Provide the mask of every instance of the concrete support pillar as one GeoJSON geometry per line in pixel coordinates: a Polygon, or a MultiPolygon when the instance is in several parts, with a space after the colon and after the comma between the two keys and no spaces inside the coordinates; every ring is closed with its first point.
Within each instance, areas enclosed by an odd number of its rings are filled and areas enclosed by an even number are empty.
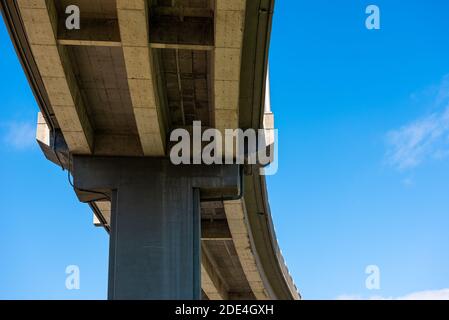
{"type": "Polygon", "coordinates": [[[156,176],[145,184],[131,183],[123,185],[113,193],[112,201],[113,205],[110,239],[109,282],[108,295],[109,299],[201,299],[200,264],[200,221],[199,194],[198,189],[193,189],[188,182],[183,180],[164,176],[156,176]]]}
{"type": "Polygon", "coordinates": [[[80,200],[86,202],[110,195],[112,201],[109,267],[109,299],[201,299],[201,265],[200,242],[201,236],[200,197],[227,197],[239,194],[239,166],[172,166],[167,159],[139,158],[112,158],[74,157],[73,166],[74,183],[80,200]]]}

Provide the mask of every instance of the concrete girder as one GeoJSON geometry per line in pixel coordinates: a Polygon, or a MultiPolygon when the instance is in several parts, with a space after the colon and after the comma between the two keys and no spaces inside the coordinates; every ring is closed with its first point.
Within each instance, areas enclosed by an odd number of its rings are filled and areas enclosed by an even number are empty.
{"type": "Polygon", "coordinates": [[[252,248],[254,247],[251,242],[251,231],[246,220],[246,211],[244,199],[239,199],[241,200],[224,201],[224,205],[229,227],[240,262],[246,277],[256,299],[260,300],[275,299],[269,293],[271,290],[264,276],[261,268],[257,262],[257,258],[252,248]]]}
{"type": "Polygon", "coordinates": [[[139,136],[143,152],[145,156],[165,156],[165,148],[166,134],[162,119],[160,103],[156,88],[157,88],[154,72],[153,58],[149,42],[148,11],[148,5],[146,0],[117,0],[117,4],[119,27],[126,67],[127,71],[128,83],[139,136]]]}
{"type": "Polygon", "coordinates": [[[220,275],[219,269],[214,263],[205,245],[203,243],[201,250],[201,283],[202,289],[207,296],[211,300],[229,300],[228,294],[229,288],[225,280],[221,274],[220,275]]]}
{"type": "Polygon", "coordinates": [[[215,48],[213,54],[213,73],[214,111],[215,127],[224,133],[224,129],[237,129],[239,126],[238,114],[239,102],[240,75],[243,41],[243,36],[246,7],[246,0],[215,0],[215,48]]]}
{"type": "Polygon", "coordinates": [[[18,0],[18,5],[35,61],[38,67],[51,104],[67,144],[71,153],[78,154],[90,154],[93,152],[94,138],[94,134],[92,126],[89,120],[85,106],[65,48],[57,44],[56,36],[58,20],[56,10],[52,1],[38,0],[18,0]]]}
{"type": "Polygon", "coordinates": [[[232,240],[232,236],[231,234],[226,220],[216,220],[214,221],[202,220],[202,232],[201,236],[202,240],[215,241],[232,240]]]}
{"type": "MultiPolygon", "coordinates": [[[[91,46],[122,47],[122,43],[118,19],[81,19],[82,28],[78,30],[67,30],[64,24],[58,23],[58,44],[69,46],[91,46]]],[[[210,51],[214,49],[213,40],[209,39],[204,40],[200,39],[191,32],[183,35],[183,42],[173,42],[173,35],[183,28],[188,29],[193,27],[184,22],[184,26],[172,26],[168,25],[162,32],[160,26],[158,30],[153,30],[154,34],[152,38],[148,39],[149,47],[153,49],[170,49],[189,50],[210,51]]]]}

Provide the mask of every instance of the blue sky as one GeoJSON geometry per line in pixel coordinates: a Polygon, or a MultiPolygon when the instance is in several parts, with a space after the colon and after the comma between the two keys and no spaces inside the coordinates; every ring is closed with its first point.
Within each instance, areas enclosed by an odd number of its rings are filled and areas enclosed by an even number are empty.
{"type": "Polygon", "coordinates": [[[280,172],[269,180],[270,200],[280,244],[292,273],[305,298],[333,299],[344,294],[366,298],[373,296],[400,297],[418,291],[449,288],[449,198],[446,191],[449,175],[449,162],[446,156],[449,128],[444,113],[448,107],[449,44],[447,40],[449,3],[445,1],[372,1],[381,9],[381,31],[365,29],[365,7],[372,2],[362,1],[277,1],[276,6],[270,57],[272,82],[272,105],[280,138],[280,172]],[[381,290],[370,291],[365,288],[365,267],[373,264],[379,266],[381,273],[381,290]]]}
{"type": "Polygon", "coordinates": [[[93,227],[92,214],[87,205],[79,203],[67,180],[67,174],[45,159],[34,139],[38,108],[16,55],[2,20],[0,18],[0,91],[2,116],[0,120],[0,243],[0,299],[106,299],[107,277],[108,240],[105,231],[93,227]],[[65,285],[66,275],[65,270],[68,265],[76,265],[80,267],[81,285],[80,290],[66,290],[65,285]]]}
{"type": "MultiPolygon", "coordinates": [[[[438,292],[449,287],[449,198],[447,194],[449,174],[449,44],[447,40],[449,3],[444,0],[387,1],[325,0],[306,1],[278,0],[276,4],[270,58],[272,108],[279,133],[279,172],[268,179],[270,201],[279,242],[291,272],[305,299],[334,299],[340,297],[365,298],[374,297],[397,298],[424,291],[438,292]],[[365,8],[374,3],[381,9],[381,30],[367,30],[365,8]],[[365,269],[369,264],[380,267],[380,290],[367,290],[365,269]]],[[[78,202],[68,183],[66,174],[45,159],[34,141],[34,131],[38,109],[4,27],[1,21],[0,95],[2,99],[0,126],[0,299],[25,298],[106,299],[108,238],[104,230],[93,228],[90,208],[78,202]],[[65,290],[65,267],[72,264],[80,265],[81,290],[65,290]]]]}

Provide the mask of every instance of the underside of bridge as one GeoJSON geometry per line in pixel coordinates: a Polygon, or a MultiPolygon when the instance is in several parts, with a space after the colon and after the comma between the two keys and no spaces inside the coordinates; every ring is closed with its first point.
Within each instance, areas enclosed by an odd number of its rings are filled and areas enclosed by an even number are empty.
{"type": "Polygon", "coordinates": [[[286,267],[277,244],[269,208],[265,180],[256,166],[225,166],[213,168],[173,168],[166,161],[170,146],[168,137],[175,128],[191,129],[193,121],[201,121],[203,128],[232,129],[273,129],[273,122],[266,95],[267,61],[273,6],[273,0],[0,0],[2,12],[19,56],[41,110],[38,123],[38,141],[46,157],[73,174],[75,191],[81,201],[89,203],[95,215],[95,223],[111,233],[109,298],[295,299],[300,298],[286,267]],[[70,30],[66,28],[66,7],[76,5],[80,8],[81,28],[70,30]]]}

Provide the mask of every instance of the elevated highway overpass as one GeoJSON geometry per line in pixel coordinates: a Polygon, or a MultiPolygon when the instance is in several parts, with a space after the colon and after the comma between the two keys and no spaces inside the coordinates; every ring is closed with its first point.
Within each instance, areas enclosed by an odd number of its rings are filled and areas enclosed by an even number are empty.
{"type": "Polygon", "coordinates": [[[0,0],[2,12],[13,42],[41,111],[38,122],[37,139],[46,157],[73,174],[73,187],[79,199],[89,204],[95,215],[95,224],[106,229],[110,236],[109,299],[301,299],[285,264],[277,242],[270,211],[265,178],[254,165],[173,166],[168,159],[170,133],[177,128],[191,128],[193,121],[200,121],[204,127],[220,129],[274,129],[273,115],[269,107],[269,84],[267,80],[267,61],[274,0],[0,0]],[[66,29],[66,7],[74,4],[80,8],[81,29],[66,29]]]}

